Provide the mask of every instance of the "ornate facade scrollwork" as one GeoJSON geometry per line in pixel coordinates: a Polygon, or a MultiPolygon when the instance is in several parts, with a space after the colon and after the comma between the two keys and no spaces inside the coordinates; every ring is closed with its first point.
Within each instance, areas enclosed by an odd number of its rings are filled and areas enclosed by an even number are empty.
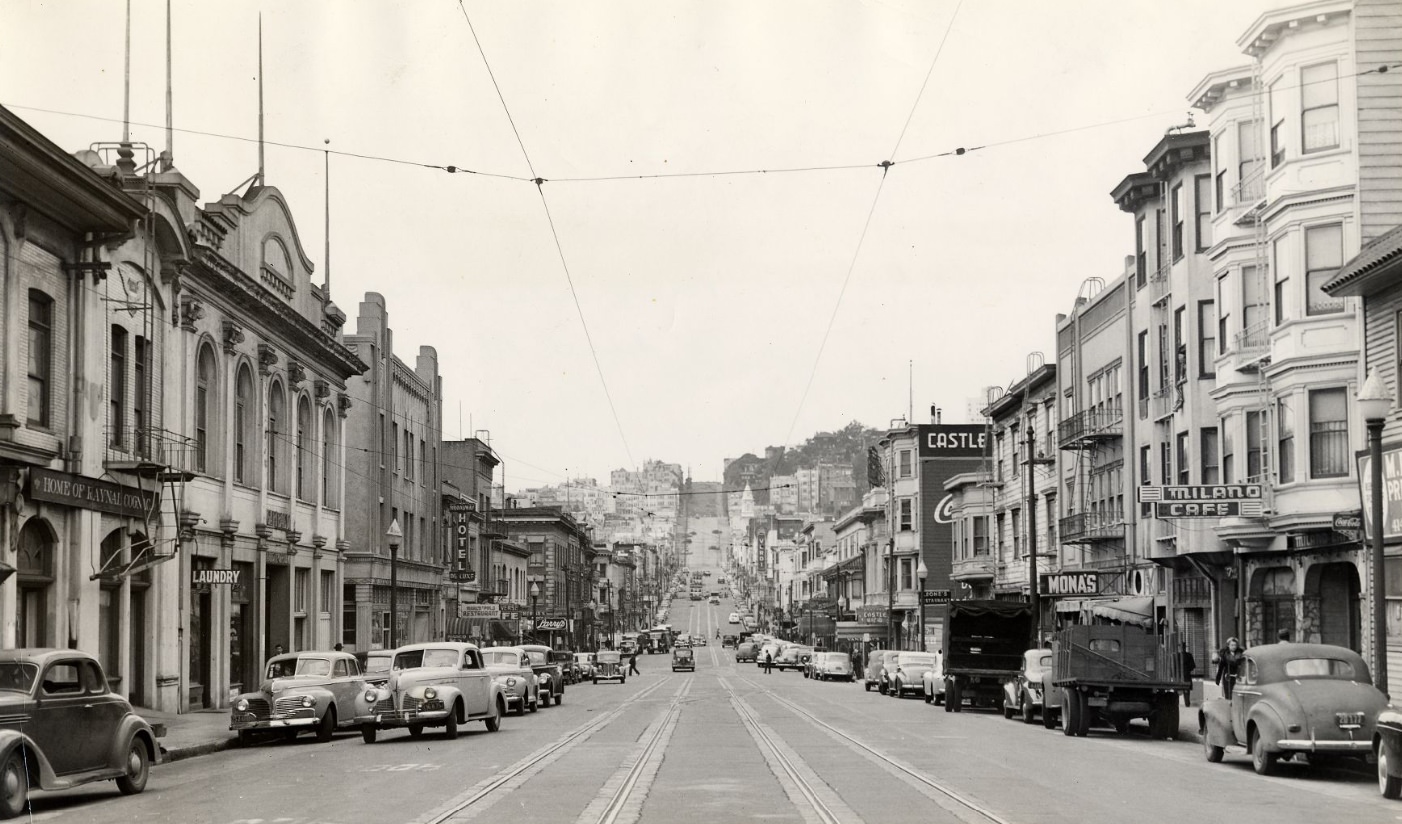
{"type": "Polygon", "coordinates": [[[260,374],[266,376],[270,374],[271,369],[278,361],[278,355],[275,349],[272,345],[265,343],[259,343],[257,348],[258,364],[258,369],[260,374]]]}
{"type": "Polygon", "coordinates": [[[185,331],[196,331],[196,323],[205,316],[205,307],[202,301],[191,295],[186,294],[181,296],[178,308],[178,325],[185,331]]]}
{"type": "Polygon", "coordinates": [[[329,382],[321,379],[314,380],[314,395],[317,400],[323,400],[329,397],[331,392],[329,382]]]}
{"type": "Polygon", "coordinates": [[[231,320],[225,320],[222,324],[222,346],[225,353],[231,355],[236,354],[236,347],[245,341],[245,334],[241,325],[231,320]]]}
{"type": "Polygon", "coordinates": [[[288,381],[293,385],[299,385],[306,380],[306,371],[305,367],[300,361],[293,359],[288,359],[286,372],[288,381]]]}
{"type": "Polygon", "coordinates": [[[349,411],[352,405],[352,401],[350,397],[344,393],[339,393],[337,403],[338,413],[339,417],[343,419],[347,417],[349,411]]]}

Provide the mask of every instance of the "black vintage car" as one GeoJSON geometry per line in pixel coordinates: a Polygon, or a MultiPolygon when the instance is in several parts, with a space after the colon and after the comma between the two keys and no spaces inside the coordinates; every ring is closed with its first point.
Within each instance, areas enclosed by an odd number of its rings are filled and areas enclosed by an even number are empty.
{"type": "Polygon", "coordinates": [[[561,660],[553,657],[556,652],[543,645],[521,645],[520,649],[526,651],[539,683],[539,699],[542,706],[549,707],[552,702],[558,704],[563,702],[565,680],[561,660]]]}

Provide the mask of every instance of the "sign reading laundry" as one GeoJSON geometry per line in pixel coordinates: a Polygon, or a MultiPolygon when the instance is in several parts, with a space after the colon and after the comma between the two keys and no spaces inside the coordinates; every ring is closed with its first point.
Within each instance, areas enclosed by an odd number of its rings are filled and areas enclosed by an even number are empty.
{"type": "Polygon", "coordinates": [[[159,514],[159,492],[42,468],[33,468],[30,473],[28,496],[31,499],[136,518],[156,518],[159,514]]]}
{"type": "Polygon", "coordinates": [[[225,569],[193,569],[192,574],[192,584],[198,585],[205,584],[213,584],[238,586],[241,573],[239,570],[225,569]]]}

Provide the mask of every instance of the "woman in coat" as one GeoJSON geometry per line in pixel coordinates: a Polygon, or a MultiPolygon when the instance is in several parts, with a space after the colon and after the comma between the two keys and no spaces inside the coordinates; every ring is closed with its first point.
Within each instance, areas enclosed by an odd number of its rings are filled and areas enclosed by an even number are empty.
{"type": "Polygon", "coordinates": [[[1218,654],[1218,663],[1215,680],[1222,688],[1223,697],[1230,700],[1234,684],[1238,676],[1240,667],[1244,659],[1244,651],[1240,646],[1237,638],[1233,637],[1228,639],[1226,645],[1218,654]]]}

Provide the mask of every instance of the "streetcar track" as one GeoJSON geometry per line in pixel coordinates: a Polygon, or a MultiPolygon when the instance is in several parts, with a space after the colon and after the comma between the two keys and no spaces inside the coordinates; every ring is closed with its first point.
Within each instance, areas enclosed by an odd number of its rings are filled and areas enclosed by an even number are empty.
{"type": "Polygon", "coordinates": [[[695,679],[691,676],[687,678],[662,715],[640,736],[641,746],[629,766],[622,768],[603,785],[600,795],[577,819],[577,823],[617,824],[621,821],[636,821],[640,812],[640,804],[630,809],[629,802],[641,786],[644,798],[660,764],[660,755],[664,752],[678,721],[683,704],[691,703],[687,698],[695,679]],[[617,786],[612,792],[607,791],[612,784],[617,786]],[[633,815],[624,818],[625,811],[633,815]]]}
{"type": "Polygon", "coordinates": [[[772,700],[827,733],[832,737],[878,764],[926,797],[939,802],[954,802],[959,808],[952,809],[944,803],[940,804],[954,813],[971,812],[996,824],[1013,824],[1009,820],[1002,817],[899,760],[834,727],[802,707],[745,677],[741,677],[742,680],[764,693],[772,700]]]}
{"type": "Polygon", "coordinates": [[[538,749],[470,789],[462,800],[450,801],[448,807],[419,820],[418,824],[443,824],[454,819],[467,820],[486,809],[572,749],[624,714],[631,705],[646,699],[670,681],[670,676],[663,676],[660,680],[636,693],[605,714],[596,717],[550,743],[538,749]]]}
{"type": "Polygon", "coordinates": [[[771,734],[759,720],[755,712],[735,691],[727,679],[717,678],[730,697],[731,705],[762,752],[767,751],[766,761],[779,768],[792,787],[786,785],[784,789],[801,814],[804,810],[799,802],[800,798],[821,824],[861,824],[862,819],[844,803],[841,816],[832,808],[836,805],[823,800],[818,789],[819,784],[841,804],[841,799],[834,789],[822,782],[815,772],[795,752],[791,757],[786,751],[793,751],[777,734],[771,734]],[[804,769],[813,775],[811,779],[803,774],[804,769]]]}

